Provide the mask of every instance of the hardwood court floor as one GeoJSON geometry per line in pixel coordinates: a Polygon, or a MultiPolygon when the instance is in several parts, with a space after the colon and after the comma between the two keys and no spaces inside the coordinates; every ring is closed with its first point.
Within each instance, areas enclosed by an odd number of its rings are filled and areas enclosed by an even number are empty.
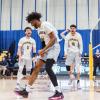
{"type": "MultiPolygon", "coordinates": [[[[48,97],[52,95],[53,95],[53,90],[54,90],[52,86],[51,84],[50,86],[50,81],[48,79],[38,78],[34,85],[33,86],[33,90],[31,94],[30,93],[29,98],[25,99],[26,98],[22,98],[14,93],[14,89],[16,85],[16,80],[14,79],[0,79],[0,100],[21,100],[19,99],[24,100],[48,100],[48,97]]],[[[72,89],[71,91],[71,86],[68,86],[68,80],[66,79],[59,79],[59,84],[62,89],[62,90],[64,94],[64,100],[100,100],[100,93],[96,92],[92,89],[89,89],[89,81],[87,80],[81,80],[81,85],[82,89],[77,91],[78,90],[73,91],[72,89]]]]}

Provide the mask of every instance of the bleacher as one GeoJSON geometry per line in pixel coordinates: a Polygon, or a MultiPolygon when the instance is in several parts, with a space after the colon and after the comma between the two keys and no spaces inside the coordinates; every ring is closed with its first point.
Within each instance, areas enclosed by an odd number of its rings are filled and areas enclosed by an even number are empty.
{"type": "MultiPolygon", "coordinates": [[[[68,75],[67,71],[66,71],[65,59],[63,58],[62,59],[58,59],[57,64],[54,64],[53,69],[55,73],[56,73],[57,75],[68,75]]],[[[81,58],[81,67],[80,68],[81,68],[81,75],[89,75],[89,57],[83,57],[81,58]]],[[[18,66],[16,68],[14,64],[13,67],[11,67],[11,69],[13,71],[9,72],[9,69],[7,69],[7,71],[6,71],[6,76],[10,76],[13,77],[14,76],[16,77],[18,71],[18,66]]],[[[0,56],[0,63],[2,61],[2,59],[4,56],[8,56],[6,55],[7,54],[7,51],[3,51],[0,56]]],[[[99,69],[97,69],[97,73],[99,75],[100,73],[99,73],[99,69]]],[[[24,68],[23,72],[24,72],[24,74],[26,73],[25,71],[26,71],[25,68],[24,68]]],[[[0,69],[0,72],[2,71],[2,68],[0,69]]],[[[73,72],[76,74],[76,71],[73,72]]],[[[0,73],[1,74],[1,73],[0,73]]]]}

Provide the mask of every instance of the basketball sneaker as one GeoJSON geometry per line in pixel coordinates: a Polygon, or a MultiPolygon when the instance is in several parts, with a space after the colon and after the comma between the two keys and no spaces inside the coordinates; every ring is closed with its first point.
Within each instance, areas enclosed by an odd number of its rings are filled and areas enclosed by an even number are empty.
{"type": "Polygon", "coordinates": [[[21,96],[25,98],[29,98],[28,97],[29,92],[26,91],[26,89],[24,90],[16,92],[21,96]]]}
{"type": "Polygon", "coordinates": [[[77,89],[81,89],[80,82],[80,80],[77,80],[77,89]]]}
{"type": "Polygon", "coordinates": [[[49,100],[60,100],[64,98],[63,93],[62,95],[62,91],[61,93],[57,91],[55,91],[55,94],[53,96],[49,97],[49,100]]]}

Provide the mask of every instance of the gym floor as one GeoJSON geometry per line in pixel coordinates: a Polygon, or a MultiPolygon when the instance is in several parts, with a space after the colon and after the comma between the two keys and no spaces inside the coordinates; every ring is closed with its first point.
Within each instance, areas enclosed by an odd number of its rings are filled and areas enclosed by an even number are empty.
{"type": "MultiPolygon", "coordinates": [[[[33,87],[32,93],[30,93],[29,98],[26,99],[21,97],[14,93],[14,89],[16,85],[16,79],[0,79],[0,100],[21,100],[19,99],[24,100],[48,100],[48,97],[52,95],[53,95],[54,91],[54,89],[50,82],[48,78],[40,77],[39,77],[34,84],[33,87]]],[[[91,87],[91,89],[89,83],[90,85],[90,83],[88,79],[84,77],[84,78],[81,79],[81,89],[79,90],[77,90],[76,86],[74,89],[73,87],[68,85],[68,78],[67,80],[65,76],[64,78],[59,78],[59,86],[61,87],[64,94],[64,100],[99,100],[100,96],[100,93],[99,92],[95,92],[95,89],[91,87]]],[[[98,80],[95,85],[96,85],[99,90],[99,80],[98,80]]],[[[94,85],[94,82],[91,84],[94,85]]],[[[25,82],[25,80],[22,81],[25,82]]]]}

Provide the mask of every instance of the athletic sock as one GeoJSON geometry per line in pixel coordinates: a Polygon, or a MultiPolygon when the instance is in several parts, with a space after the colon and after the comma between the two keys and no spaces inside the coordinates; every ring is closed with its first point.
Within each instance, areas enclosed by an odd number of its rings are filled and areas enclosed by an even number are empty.
{"type": "Polygon", "coordinates": [[[31,88],[32,86],[28,84],[27,83],[26,90],[27,92],[31,92],[32,89],[31,88]]]}
{"type": "Polygon", "coordinates": [[[57,91],[61,93],[62,92],[60,88],[58,87],[60,86],[56,86],[55,89],[57,91]]]}
{"type": "Polygon", "coordinates": [[[70,76],[71,81],[72,80],[76,79],[75,78],[75,77],[72,73],[70,76]]]}
{"type": "Polygon", "coordinates": [[[77,80],[77,85],[80,81],[81,80],[77,80]]]}

